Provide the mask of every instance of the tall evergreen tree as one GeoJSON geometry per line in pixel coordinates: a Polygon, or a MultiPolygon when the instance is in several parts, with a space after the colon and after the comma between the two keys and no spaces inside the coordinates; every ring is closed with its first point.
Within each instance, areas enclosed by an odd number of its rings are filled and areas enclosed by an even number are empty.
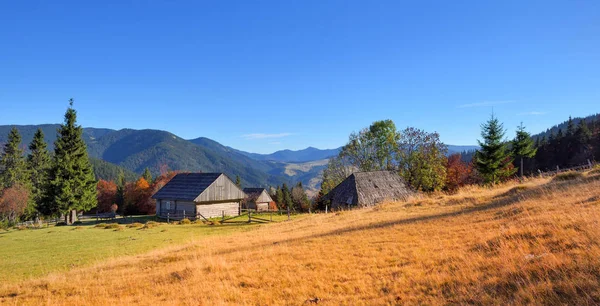
{"type": "Polygon", "coordinates": [[[277,186],[277,188],[275,194],[276,195],[275,200],[277,204],[279,209],[281,209],[285,208],[285,206],[283,192],[280,186],[277,186]]]}
{"type": "Polygon", "coordinates": [[[486,123],[482,125],[482,131],[481,135],[484,141],[478,141],[481,148],[475,153],[476,167],[483,177],[485,183],[490,184],[495,184],[501,182],[514,174],[516,170],[512,165],[512,158],[508,150],[507,145],[503,140],[505,133],[503,126],[493,114],[490,119],[486,123]]]}
{"type": "Polygon", "coordinates": [[[41,129],[38,129],[34,135],[33,139],[29,146],[30,153],[27,157],[27,166],[29,171],[31,184],[31,197],[36,207],[42,211],[45,209],[40,209],[45,206],[44,200],[48,199],[44,196],[45,191],[47,188],[49,172],[51,164],[51,161],[49,153],[47,149],[47,145],[44,139],[44,135],[41,129]]]}
{"type": "Polygon", "coordinates": [[[153,178],[151,173],[149,169],[146,167],[143,173],[142,177],[150,184],[152,184],[153,178]]]}
{"type": "Polygon", "coordinates": [[[235,181],[235,185],[239,188],[243,188],[242,187],[241,179],[239,175],[236,175],[235,181]]]}
{"type": "Polygon", "coordinates": [[[520,167],[519,165],[520,176],[523,177],[524,171],[524,158],[531,158],[535,156],[537,149],[534,145],[533,141],[529,133],[525,131],[525,128],[522,123],[517,129],[515,138],[513,141],[513,154],[516,158],[520,159],[520,167]]]}
{"type": "Polygon", "coordinates": [[[285,208],[290,208],[290,210],[294,210],[293,203],[291,196],[291,192],[286,183],[283,183],[282,188],[283,202],[285,206],[285,208]]]}
{"type": "Polygon", "coordinates": [[[127,182],[126,181],[125,175],[122,169],[119,169],[119,171],[116,182],[117,188],[116,197],[116,201],[115,199],[119,211],[123,211],[124,207],[125,199],[124,201],[125,195],[125,187],[127,182]]]}
{"type": "Polygon", "coordinates": [[[0,190],[14,186],[16,184],[28,185],[28,181],[29,179],[23,150],[19,147],[21,143],[21,136],[16,128],[14,127],[9,131],[7,142],[4,146],[4,150],[0,158],[0,168],[4,168],[0,175],[0,190]]]}
{"type": "Polygon", "coordinates": [[[53,159],[53,165],[50,172],[50,186],[49,190],[52,195],[54,211],[65,214],[67,224],[71,224],[74,220],[74,214],[78,211],[85,211],[97,206],[97,192],[93,169],[89,161],[86,145],[82,138],[83,128],[76,123],[76,117],[77,113],[73,107],[73,98],[69,102],[70,105],[65,114],[65,120],[58,130],[58,137],[55,143],[55,153],[53,159]]]}

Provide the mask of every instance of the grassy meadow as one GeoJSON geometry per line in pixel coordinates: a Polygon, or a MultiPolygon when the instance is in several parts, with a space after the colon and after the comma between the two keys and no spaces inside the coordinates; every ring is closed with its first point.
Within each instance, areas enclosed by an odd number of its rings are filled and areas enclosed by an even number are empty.
{"type": "MultiPolygon", "coordinates": [[[[23,230],[13,229],[6,231],[0,229],[0,283],[21,281],[33,277],[42,276],[52,272],[63,271],[104,261],[121,256],[140,254],[148,251],[191,242],[206,237],[227,235],[231,233],[247,231],[264,225],[236,223],[209,226],[201,223],[185,225],[180,225],[152,222],[146,225],[147,219],[142,217],[134,223],[126,224],[120,224],[113,222],[104,223],[88,220],[77,226],[54,226],[23,230]]],[[[288,216],[273,215],[274,221],[285,220],[288,216]]]]}
{"type": "MultiPolygon", "coordinates": [[[[146,234],[140,230],[126,229],[120,232],[93,228],[75,229],[67,227],[51,234],[44,230],[3,233],[0,244],[4,246],[7,240],[19,239],[33,249],[23,254],[24,247],[14,253],[24,257],[35,252],[36,243],[26,242],[25,235],[54,236],[80,235],[91,238],[96,235],[116,235],[109,252],[95,247],[92,252],[112,255],[93,257],[96,263],[22,281],[4,282],[0,287],[0,304],[78,304],[207,305],[244,304],[250,305],[305,304],[345,305],[402,304],[583,304],[600,304],[600,173],[550,179],[534,179],[521,183],[511,183],[493,188],[467,187],[455,195],[432,195],[400,203],[386,203],[374,208],[308,216],[285,222],[243,228],[218,235],[206,235],[204,231],[220,231],[226,228],[201,225],[161,226],[146,234]],[[141,248],[136,256],[116,250],[131,243],[157,244],[141,248]],[[172,243],[164,242],[177,233],[186,238],[172,243]],[[139,230],[142,242],[129,239],[139,230]]],[[[23,269],[3,263],[3,269],[23,269]]]]}

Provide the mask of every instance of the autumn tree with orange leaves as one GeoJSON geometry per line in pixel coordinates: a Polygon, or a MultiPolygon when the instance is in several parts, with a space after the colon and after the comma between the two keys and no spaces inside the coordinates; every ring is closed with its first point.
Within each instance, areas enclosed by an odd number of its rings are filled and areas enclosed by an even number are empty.
{"type": "Polygon", "coordinates": [[[110,212],[112,205],[116,203],[117,197],[117,185],[112,181],[100,180],[97,184],[97,196],[98,204],[97,208],[98,212],[110,212]]]}
{"type": "Polygon", "coordinates": [[[447,161],[446,172],[446,190],[453,193],[457,191],[461,187],[465,185],[475,183],[475,176],[473,164],[462,161],[461,154],[457,153],[449,156],[447,161]]]}

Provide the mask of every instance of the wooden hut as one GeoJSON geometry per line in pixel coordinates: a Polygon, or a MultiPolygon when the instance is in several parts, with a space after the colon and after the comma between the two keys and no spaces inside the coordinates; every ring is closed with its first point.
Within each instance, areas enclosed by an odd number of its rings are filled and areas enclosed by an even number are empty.
{"type": "Polygon", "coordinates": [[[265,211],[269,210],[269,205],[273,200],[265,188],[244,188],[243,191],[247,196],[245,202],[245,209],[254,209],[258,211],[265,211]]]}
{"type": "Polygon", "coordinates": [[[414,193],[397,173],[390,171],[373,171],[369,172],[357,172],[352,174],[330,191],[323,199],[330,202],[330,208],[335,209],[353,207],[365,207],[375,205],[385,200],[405,200],[414,193]]]}
{"type": "Polygon", "coordinates": [[[169,182],[151,197],[156,200],[156,213],[158,217],[166,218],[167,214],[174,219],[183,218],[184,214],[186,218],[197,218],[202,217],[207,218],[216,217],[224,215],[229,216],[236,216],[240,214],[240,205],[242,201],[246,196],[243,191],[239,188],[223,173],[181,173],[172,178],[169,182]]]}

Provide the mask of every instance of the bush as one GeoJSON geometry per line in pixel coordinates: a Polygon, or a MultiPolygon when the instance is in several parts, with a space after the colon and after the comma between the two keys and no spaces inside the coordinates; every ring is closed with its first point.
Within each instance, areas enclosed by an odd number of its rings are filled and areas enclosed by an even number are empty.
{"type": "Polygon", "coordinates": [[[110,223],[112,224],[108,224],[103,228],[108,229],[118,229],[122,227],[117,223],[110,223]]]}
{"type": "Polygon", "coordinates": [[[143,224],[138,222],[133,223],[126,226],[129,228],[138,228],[143,226],[143,224]]]}
{"type": "Polygon", "coordinates": [[[566,173],[561,173],[556,175],[553,179],[555,181],[566,181],[578,179],[583,177],[583,174],[579,172],[564,172],[566,173]]]}
{"type": "Polygon", "coordinates": [[[62,221],[58,222],[57,222],[55,226],[66,226],[67,224],[66,222],[62,221]]]}
{"type": "Polygon", "coordinates": [[[76,221],[71,224],[73,225],[81,225],[84,223],[81,221],[76,221]]]}
{"type": "Polygon", "coordinates": [[[22,230],[26,230],[28,228],[24,225],[19,225],[21,226],[17,226],[16,229],[20,231],[22,230]]]}
{"type": "Polygon", "coordinates": [[[184,225],[188,225],[192,223],[189,219],[185,218],[183,219],[179,222],[179,224],[184,225]]]}
{"type": "Polygon", "coordinates": [[[153,221],[149,221],[141,228],[144,229],[149,229],[159,226],[160,223],[153,221]]]}
{"type": "Polygon", "coordinates": [[[100,223],[98,224],[97,224],[93,227],[100,228],[104,228],[108,225],[105,223],[100,223]]]}
{"type": "Polygon", "coordinates": [[[13,226],[14,226],[14,222],[12,222],[8,220],[0,220],[0,229],[9,230],[7,229],[13,226]]]}

